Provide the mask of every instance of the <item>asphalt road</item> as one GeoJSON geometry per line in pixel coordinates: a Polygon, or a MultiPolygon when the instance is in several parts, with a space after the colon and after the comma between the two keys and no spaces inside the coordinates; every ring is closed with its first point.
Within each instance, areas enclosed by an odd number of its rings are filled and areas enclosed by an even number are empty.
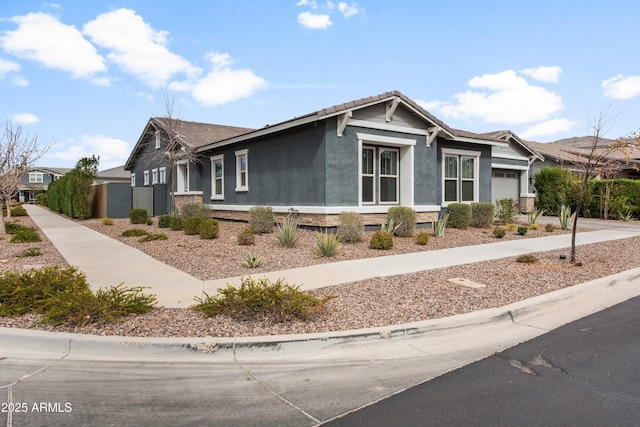
{"type": "Polygon", "coordinates": [[[429,381],[377,403],[325,424],[327,426],[428,426],[432,425],[457,426],[640,426],[640,296],[613,307],[569,324],[539,337],[429,381]]]}

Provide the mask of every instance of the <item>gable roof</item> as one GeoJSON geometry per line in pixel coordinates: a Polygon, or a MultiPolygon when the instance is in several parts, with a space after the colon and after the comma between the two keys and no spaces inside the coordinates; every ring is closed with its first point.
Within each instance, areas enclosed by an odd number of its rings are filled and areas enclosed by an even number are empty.
{"type": "MultiPolygon", "coordinates": [[[[178,143],[192,150],[196,150],[205,145],[250,132],[254,129],[248,128],[238,127],[204,123],[173,119],[174,125],[173,131],[177,133],[176,136],[178,143]]],[[[129,170],[141,149],[147,136],[154,135],[156,131],[161,129],[168,133],[169,126],[168,119],[161,117],[151,117],[139,138],[127,161],[123,167],[124,170],[129,170]]]]}
{"type": "Polygon", "coordinates": [[[510,130],[497,130],[499,131],[488,132],[482,134],[493,138],[508,141],[513,141],[522,148],[540,161],[544,161],[544,156],[538,151],[529,145],[529,143],[523,140],[510,130]]]}
{"type": "Polygon", "coordinates": [[[96,179],[130,179],[131,174],[128,171],[124,170],[124,166],[119,166],[113,168],[107,169],[100,171],[98,171],[96,175],[96,179]]]}
{"type": "Polygon", "coordinates": [[[60,168],[54,167],[56,168],[48,167],[33,167],[28,169],[27,173],[32,172],[41,172],[53,175],[59,175],[61,176],[71,171],[73,169],[71,168],[60,168]]]}

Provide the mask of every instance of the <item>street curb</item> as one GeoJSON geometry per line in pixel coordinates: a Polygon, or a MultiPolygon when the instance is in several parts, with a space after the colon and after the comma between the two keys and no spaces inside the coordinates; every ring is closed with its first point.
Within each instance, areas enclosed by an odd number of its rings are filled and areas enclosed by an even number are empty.
{"type": "Polygon", "coordinates": [[[226,338],[154,338],[88,335],[69,333],[60,333],[1,327],[0,332],[0,348],[11,348],[26,351],[37,351],[67,355],[135,358],[142,357],[166,357],[183,356],[222,360],[235,358],[239,354],[281,355],[288,352],[318,352],[351,344],[400,340],[407,341],[437,333],[461,331],[491,323],[503,322],[509,324],[540,328],[540,334],[640,295],[640,267],[632,270],[601,278],[504,306],[443,318],[367,329],[321,333],[288,335],[226,338]]]}

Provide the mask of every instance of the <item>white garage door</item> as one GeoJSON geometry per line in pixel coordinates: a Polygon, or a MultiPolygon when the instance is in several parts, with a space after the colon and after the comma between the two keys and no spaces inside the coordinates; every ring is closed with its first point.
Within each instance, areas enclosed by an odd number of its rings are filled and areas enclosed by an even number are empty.
{"type": "Polygon", "coordinates": [[[517,204],[519,201],[519,171],[510,170],[494,169],[492,173],[492,198],[494,205],[498,199],[499,200],[509,198],[513,199],[517,204]]]}

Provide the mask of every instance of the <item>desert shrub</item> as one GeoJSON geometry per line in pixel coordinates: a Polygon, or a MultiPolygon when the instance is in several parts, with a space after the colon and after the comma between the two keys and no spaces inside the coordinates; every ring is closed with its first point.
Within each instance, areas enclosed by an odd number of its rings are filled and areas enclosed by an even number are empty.
{"type": "Polygon", "coordinates": [[[529,254],[525,254],[521,255],[516,258],[516,262],[523,263],[534,263],[538,261],[538,259],[536,256],[529,254]]]}
{"type": "Polygon", "coordinates": [[[123,231],[121,234],[122,237],[138,237],[147,235],[151,234],[146,230],[138,228],[134,228],[132,229],[128,229],[123,231]]]}
{"type": "Polygon", "coordinates": [[[327,301],[333,298],[332,296],[319,299],[315,295],[301,291],[299,286],[293,286],[280,279],[273,283],[267,278],[263,278],[256,281],[250,277],[243,277],[239,288],[229,285],[225,288],[218,289],[218,295],[213,297],[205,293],[203,298],[195,298],[196,303],[191,308],[202,313],[209,318],[221,314],[225,314],[238,318],[242,318],[269,315],[273,316],[277,321],[290,320],[297,318],[308,319],[320,310],[327,301]]]}
{"type": "Polygon", "coordinates": [[[168,214],[167,214],[160,216],[158,219],[158,227],[161,228],[170,228],[171,224],[172,216],[168,214]]]}
{"type": "Polygon", "coordinates": [[[364,223],[362,217],[359,213],[351,211],[346,212],[341,212],[339,215],[340,224],[338,228],[339,233],[342,237],[343,241],[347,243],[354,243],[362,241],[364,238],[364,223]]]}
{"type": "Polygon", "coordinates": [[[19,217],[28,216],[27,210],[22,207],[15,207],[11,209],[11,216],[14,217],[19,217]]]}
{"type": "Polygon", "coordinates": [[[42,206],[47,207],[48,201],[48,197],[46,193],[44,193],[36,195],[36,202],[37,204],[42,206]]]}
{"type": "Polygon", "coordinates": [[[427,245],[429,240],[429,233],[425,232],[427,231],[421,230],[417,235],[416,239],[416,243],[420,245],[427,245]]]}
{"type": "Polygon", "coordinates": [[[249,268],[258,268],[262,263],[262,259],[257,253],[253,253],[251,254],[247,254],[245,258],[245,265],[249,268]]]}
{"type": "Polygon", "coordinates": [[[109,218],[110,217],[106,217],[102,219],[101,223],[104,225],[113,225],[114,223],[113,219],[109,218]]]}
{"type": "Polygon", "coordinates": [[[15,222],[10,221],[6,221],[8,222],[5,222],[5,229],[7,234],[14,234],[18,231],[22,229],[27,227],[15,222]]]}
{"type": "Polygon", "coordinates": [[[334,257],[339,253],[340,249],[340,245],[341,239],[339,235],[334,233],[328,233],[325,229],[325,233],[316,233],[316,254],[321,257],[334,257]]]}
{"type": "Polygon", "coordinates": [[[509,197],[505,199],[501,199],[496,201],[496,218],[499,223],[504,224],[515,223],[517,213],[516,208],[515,201],[509,197]]]}
{"type": "Polygon", "coordinates": [[[182,218],[188,218],[197,216],[203,219],[207,219],[210,215],[210,211],[207,206],[202,203],[187,203],[181,207],[181,214],[182,218]]]}
{"type": "Polygon", "coordinates": [[[169,225],[171,230],[175,231],[182,230],[183,228],[183,222],[184,222],[182,217],[176,215],[172,215],[170,220],[170,224],[169,225]]]}
{"type": "Polygon", "coordinates": [[[203,220],[203,218],[198,216],[194,216],[183,219],[183,227],[185,235],[194,235],[198,234],[199,227],[203,220]]]}
{"type": "Polygon", "coordinates": [[[254,245],[255,243],[255,235],[251,229],[250,228],[246,228],[239,232],[237,236],[237,240],[239,245],[254,245]]]}
{"type": "Polygon", "coordinates": [[[276,237],[282,246],[289,248],[294,247],[300,237],[298,230],[298,225],[296,220],[292,217],[288,217],[282,222],[277,224],[276,237]]]}
{"type": "Polygon", "coordinates": [[[507,230],[512,231],[516,229],[516,224],[512,223],[506,223],[505,226],[507,230]]]}
{"type": "Polygon", "coordinates": [[[549,223],[548,222],[545,226],[545,231],[548,232],[553,232],[555,228],[553,224],[549,223]]]}
{"type": "Polygon", "coordinates": [[[497,238],[503,238],[506,234],[506,230],[500,227],[495,227],[493,230],[493,235],[497,238]]]}
{"type": "Polygon", "coordinates": [[[471,219],[470,226],[480,228],[490,226],[494,220],[494,213],[495,209],[492,203],[486,202],[482,202],[478,203],[471,203],[471,219]]]}
{"type": "Polygon", "coordinates": [[[149,221],[149,217],[146,209],[140,208],[135,208],[137,209],[132,209],[130,212],[130,223],[133,224],[145,224],[149,221]]]}
{"type": "Polygon", "coordinates": [[[249,228],[255,233],[261,234],[262,233],[269,233],[273,232],[274,226],[274,215],[273,211],[271,207],[256,206],[249,209],[249,228]]]}
{"type": "Polygon", "coordinates": [[[539,224],[530,224],[529,227],[530,230],[538,230],[540,228],[539,224]]]}
{"type": "Polygon", "coordinates": [[[139,240],[138,238],[138,242],[146,242],[160,240],[167,240],[168,236],[164,233],[156,233],[158,234],[152,233],[147,233],[149,234],[142,236],[139,240]]]}
{"type": "Polygon", "coordinates": [[[32,247],[27,249],[17,256],[20,257],[32,257],[41,256],[42,254],[41,250],[40,249],[36,247],[32,247]]]}
{"type": "Polygon", "coordinates": [[[369,247],[372,249],[387,250],[393,248],[393,235],[392,233],[379,230],[373,234],[371,238],[369,247]]]}
{"type": "Polygon", "coordinates": [[[22,226],[22,227],[14,232],[12,238],[10,239],[10,243],[25,243],[40,242],[41,238],[38,232],[34,228],[22,226]]]}
{"type": "Polygon", "coordinates": [[[218,237],[219,233],[219,222],[215,219],[204,219],[200,224],[198,228],[198,233],[202,239],[213,239],[218,237]]]}
{"type": "Polygon", "coordinates": [[[522,226],[518,226],[517,229],[517,233],[522,236],[524,236],[528,231],[528,227],[522,226]]]}
{"type": "Polygon", "coordinates": [[[452,203],[447,206],[447,211],[449,215],[448,225],[454,228],[461,229],[466,229],[470,225],[471,219],[471,208],[469,204],[457,203],[452,203]]]}
{"type": "Polygon", "coordinates": [[[144,294],[141,287],[126,288],[121,285],[99,290],[93,295],[84,275],[74,267],[63,268],[50,266],[42,269],[34,269],[24,272],[8,272],[0,273],[0,316],[5,317],[34,313],[43,315],[41,323],[66,324],[78,326],[101,321],[112,321],[132,313],[141,314],[153,309],[157,301],[155,295],[144,294]]]}
{"type": "Polygon", "coordinates": [[[404,237],[408,237],[412,236],[416,227],[416,213],[414,209],[404,206],[393,206],[388,209],[387,216],[388,222],[394,221],[392,222],[398,225],[394,233],[397,236],[404,237]]]}

